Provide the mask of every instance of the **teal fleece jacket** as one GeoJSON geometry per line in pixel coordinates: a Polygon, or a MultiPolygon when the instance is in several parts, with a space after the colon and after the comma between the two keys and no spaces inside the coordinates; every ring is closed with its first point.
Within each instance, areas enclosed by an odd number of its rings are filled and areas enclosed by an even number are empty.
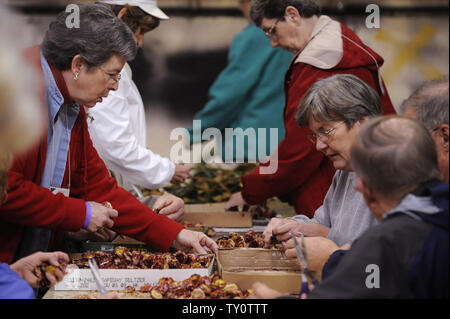
{"type": "MultiPolygon", "coordinates": [[[[195,115],[195,120],[201,120],[201,130],[203,131],[208,128],[216,128],[220,130],[222,135],[222,160],[237,161],[248,160],[250,150],[250,161],[254,153],[257,160],[261,160],[272,153],[277,147],[280,141],[284,138],[285,132],[283,120],[283,111],[285,103],[285,97],[283,85],[285,74],[294,55],[278,48],[272,48],[269,40],[261,29],[251,23],[234,37],[229,51],[227,67],[221,72],[209,90],[207,103],[203,109],[195,115]],[[249,128],[253,128],[258,137],[253,141],[251,140],[245,143],[245,147],[240,146],[236,147],[236,139],[225,141],[225,128],[240,128],[244,131],[249,128]],[[277,139],[270,144],[270,128],[276,128],[278,133],[277,139]],[[260,152],[262,156],[258,156],[258,143],[260,139],[265,139],[265,145],[260,152]],[[266,128],[265,134],[258,135],[258,128],[266,128]]],[[[188,130],[190,137],[190,143],[204,142],[193,136],[193,129],[191,126],[188,130]]],[[[207,142],[211,137],[206,137],[207,142]]]]}

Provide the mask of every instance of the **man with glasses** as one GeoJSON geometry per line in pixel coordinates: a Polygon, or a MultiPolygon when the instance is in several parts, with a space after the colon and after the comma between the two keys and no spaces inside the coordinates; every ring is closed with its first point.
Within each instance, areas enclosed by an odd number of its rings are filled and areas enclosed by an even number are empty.
{"type": "MultiPolygon", "coordinates": [[[[321,14],[320,8],[314,0],[252,0],[251,18],[265,33],[270,39],[271,45],[296,54],[285,77],[285,87],[286,101],[284,113],[284,122],[286,133],[271,161],[277,161],[277,166],[270,162],[263,164],[257,169],[243,177],[243,192],[233,194],[226,208],[244,204],[258,204],[273,196],[288,198],[294,207],[297,213],[312,217],[318,207],[322,205],[326,193],[331,183],[335,170],[329,158],[315,149],[314,145],[307,140],[307,136],[311,133],[307,127],[301,129],[295,121],[295,114],[298,106],[308,89],[318,80],[342,73],[355,75],[374,88],[380,96],[384,114],[395,112],[386,89],[379,74],[379,68],[383,63],[383,59],[366,45],[346,26],[321,14]],[[279,167],[274,174],[261,174],[260,169],[264,166],[279,167]]],[[[324,139],[323,133],[319,138],[324,139]]]]}
{"type": "Polygon", "coordinates": [[[438,156],[438,161],[440,170],[443,176],[444,181],[449,182],[449,78],[425,82],[404,101],[400,107],[400,111],[403,115],[419,121],[428,129],[436,145],[438,156]]]}

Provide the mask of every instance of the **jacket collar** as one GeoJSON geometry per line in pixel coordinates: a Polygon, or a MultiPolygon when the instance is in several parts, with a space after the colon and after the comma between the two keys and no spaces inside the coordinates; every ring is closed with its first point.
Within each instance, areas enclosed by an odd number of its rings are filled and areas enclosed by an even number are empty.
{"type": "Polygon", "coordinates": [[[441,181],[434,180],[425,183],[421,185],[416,189],[405,196],[400,202],[397,206],[383,216],[384,220],[393,216],[400,213],[408,215],[416,219],[422,220],[421,215],[431,215],[436,214],[442,212],[442,208],[438,207],[433,199],[431,192],[431,188],[442,183],[441,181]]]}
{"type": "Polygon", "coordinates": [[[325,15],[321,15],[318,20],[312,31],[307,45],[298,55],[295,59],[294,63],[298,63],[302,62],[311,65],[320,69],[331,69],[339,63],[343,56],[344,51],[343,46],[341,27],[339,22],[333,20],[329,17],[325,15]]]}

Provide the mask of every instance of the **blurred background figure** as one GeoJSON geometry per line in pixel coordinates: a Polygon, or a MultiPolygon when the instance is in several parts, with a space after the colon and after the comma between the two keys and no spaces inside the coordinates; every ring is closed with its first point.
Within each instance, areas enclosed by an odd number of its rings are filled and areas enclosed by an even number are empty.
{"type": "MultiPolygon", "coordinates": [[[[7,188],[7,172],[15,154],[19,154],[28,149],[33,143],[37,142],[42,132],[44,120],[40,114],[40,109],[44,107],[39,103],[38,81],[35,72],[22,57],[19,49],[14,39],[14,32],[9,31],[19,27],[16,22],[14,13],[0,5],[0,55],[0,205],[7,200],[6,192],[7,188]]],[[[35,298],[33,288],[39,287],[38,279],[33,272],[34,268],[45,262],[57,266],[61,262],[69,262],[68,256],[62,252],[46,253],[40,252],[23,258],[10,265],[0,262],[0,299],[30,299],[35,298]]],[[[60,270],[56,268],[55,275],[45,274],[52,287],[58,281],[62,280],[63,274],[60,270]]],[[[0,245],[8,244],[1,241],[0,245]]]]}
{"type": "MultiPolygon", "coordinates": [[[[141,95],[132,79],[132,74],[130,66],[126,64],[120,75],[120,84],[117,90],[112,92],[93,108],[88,111],[89,118],[88,122],[89,130],[94,146],[110,171],[120,186],[140,197],[142,196],[141,188],[154,189],[163,187],[170,183],[180,183],[190,176],[189,172],[191,165],[176,164],[168,158],[164,158],[147,148],[147,133],[145,111],[141,95]]],[[[157,1],[149,0],[105,0],[99,2],[111,7],[115,14],[132,30],[138,47],[142,47],[144,42],[144,35],[158,27],[161,21],[169,18],[157,5],[157,1]]],[[[182,202],[171,195],[172,202],[176,202],[175,206],[167,208],[161,213],[170,213],[171,217],[178,220],[182,217],[182,202]]],[[[148,199],[147,204],[151,207],[162,209],[166,207],[154,207],[155,201],[148,199]]]]}
{"type": "MultiPolygon", "coordinates": [[[[227,67],[221,72],[209,90],[208,94],[209,100],[202,110],[195,115],[194,120],[200,120],[202,131],[208,128],[216,128],[220,130],[222,138],[215,141],[217,147],[221,152],[221,159],[225,162],[261,161],[272,153],[284,137],[285,133],[283,121],[283,108],[285,101],[283,82],[285,74],[294,55],[277,48],[272,48],[269,40],[264,34],[251,20],[249,15],[251,0],[239,0],[239,7],[245,18],[249,23],[233,40],[229,50],[227,67]],[[237,139],[225,139],[225,128],[254,129],[256,134],[256,139],[249,138],[243,145],[236,145],[237,139]],[[270,128],[275,128],[277,132],[277,139],[273,142],[270,137],[270,128]],[[258,146],[260,140],[266,141],[262,144],[265,149],[260,150],[258,146]],[[260,134],[257,128],[264,128],[266,133],[260,134]]],[[[193,134],[193,127],[188,127],[190,143],[202,143],[193,134]]]]}

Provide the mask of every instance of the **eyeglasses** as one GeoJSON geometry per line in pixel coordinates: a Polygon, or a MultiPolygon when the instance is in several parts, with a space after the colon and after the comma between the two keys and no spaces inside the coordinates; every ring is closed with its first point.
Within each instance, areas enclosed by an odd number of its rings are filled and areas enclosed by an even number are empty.
{"type": "Polygon", "coordinates": [[[114,84],[119,82],[121,78],[121,74],[119,73],[115,74],[117,73],[110,73],[104,70],[100,67],[98,68],[103,71],[109,78],[109,79],[113,81],[114,84]]]}
{"type": "Polygon", "coordinates": [[[280,20],[281,19],[277,19],[275,23],[268,29],[265,31],[265,35],[269,38],[270,38],[275,35],[276,29],[276,27],[278,23],[280,20]]]}
{"type": "Polygon", "coordinates": [[[313,134],[308,134],[307,137],[313,144],[317,144],[317,140],[319,140],[322,142],[327,142],[332,132],[340,125],[344,123],[345,122],[341,122],[335,126],[334,127],[322,132],[316,134],[312,133],[313,134]]]}
{"type": "Polygon", "coordinates": [[[440,126],[437,127],[431,130],[432,135],[435,131],[436,131],[440,129],[440,126]]]}

